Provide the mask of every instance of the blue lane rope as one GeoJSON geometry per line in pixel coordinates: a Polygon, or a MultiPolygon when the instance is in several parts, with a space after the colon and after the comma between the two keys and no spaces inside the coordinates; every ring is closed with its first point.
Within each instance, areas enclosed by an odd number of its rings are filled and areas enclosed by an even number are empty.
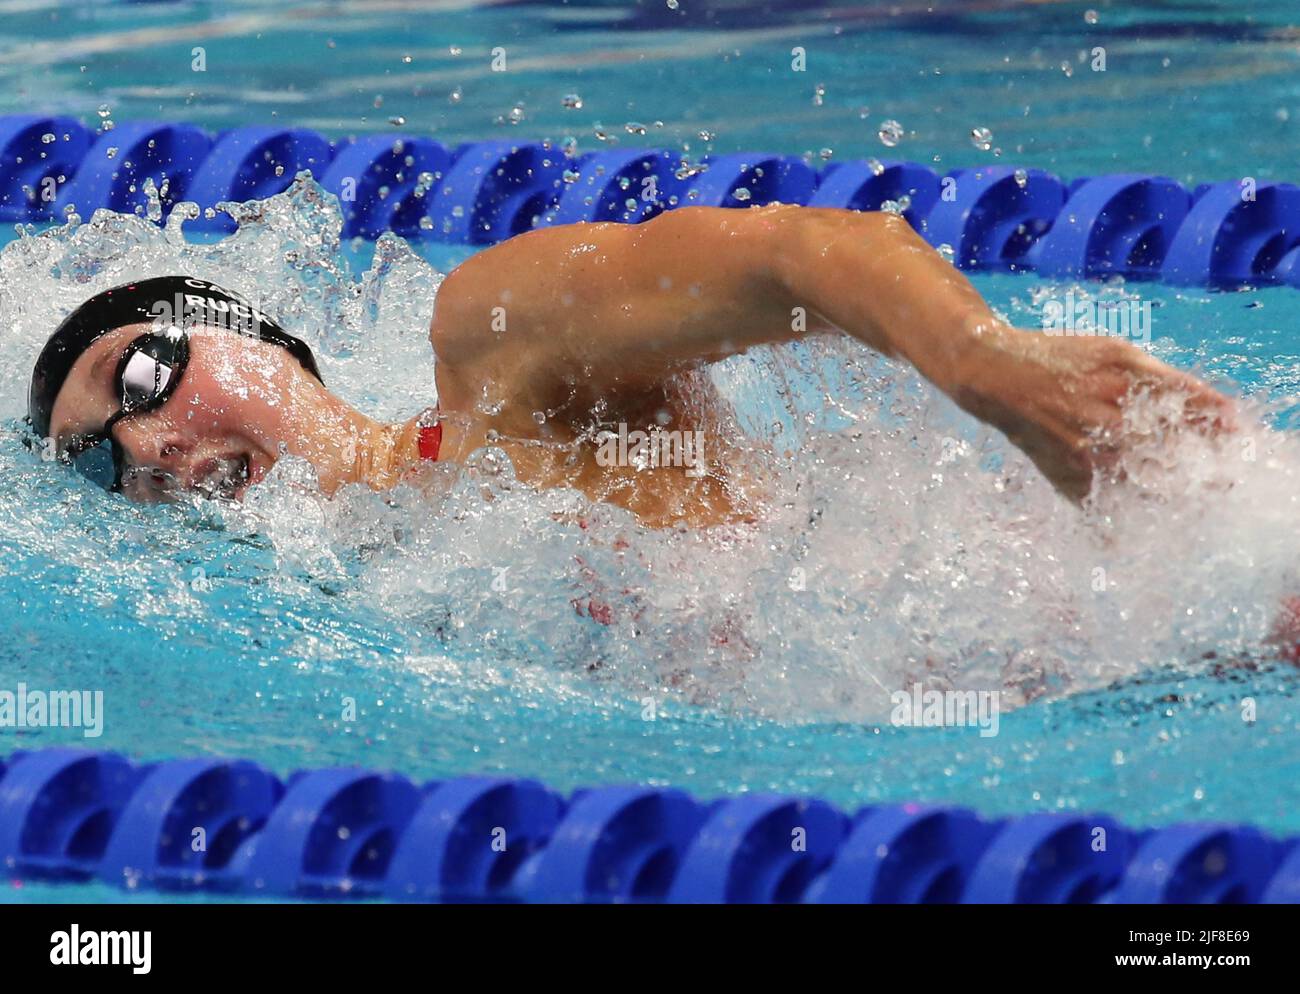
{"type": "MultiPolygon", "coordinates": [[[[919,163],[874,160],[834,163],[818,171],[799,158],[763,152],[713,155],[692,166],[671,150],[639,149],[590,152],[572,158],[550,144],[495,140],[450,147],[418,135],[371,135],[334,142],[307,128],[241,127],[213,136],[190,124],[133,120],[97,136],[72,117],[0,116],[0,221],[35,222],[57,220],[73,205],[83,217],[100,207],[143,213],[147,205],[146,178],[160,190],[163,209],[186,199],[206,210],[221,202],[264,198],[286,189],[300,170],[307,169],[341,201],[345,237],[375,238],[389,230],[406,237],[486,245],[535,227],[582,221],[640,222],[679,205],[743,207],[774,202],[900,212],[933,246],[949,245],[956,265],[969,270],[1032,271],[1054,278],[1126,278],[1224,289],[1249,285],[1300,285],[1300,186],[1243,179],[1186,188],[1170,178],[1139,173],[1084,177],[1068,183],[1042,170],[997,166],[957,169],[941,176],[919,163]]],[[[193,222],[198,226],[230,231],[232,219],[222,214],[193,222]]]]}
{"type": "Polygon", "coordinates": [[[677,789],[617,786],[579,790],[566,798],[531,779],[465,777],[417,784],[400,775],[352,768],[299,771],[283,781],[255,762],[210,758],[134,764],[117,753],[66,748],[13,753],[0,767],[0,869],[14,879],[100,881],[127,888],[306,898],[385,898],[397,901],[577,903],[1294,903],[1300,900],[1300,839],[1278,840],[1248,826],[1191,823],[1135,832],[1106,816],[1044,814],[988,820],[964,809],[924,805],[877,805],[846,813],[821,800],[749,793],[704,804],[677,789]]]}

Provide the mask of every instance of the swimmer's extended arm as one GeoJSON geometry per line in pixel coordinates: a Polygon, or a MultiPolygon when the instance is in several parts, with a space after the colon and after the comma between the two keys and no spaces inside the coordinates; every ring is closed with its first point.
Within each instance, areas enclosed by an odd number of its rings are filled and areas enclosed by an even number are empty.
{"type": "Polygon", "coordinates": [[[998,320],[968,281],[912,231],[903,219],[888,214],[774,206],[750,209],[680,208],[641,225],[581,224],[532,231],[477,254],[451,273],[439,291],[431,336],[438,363],[439,399],[446,409],[470,411],[487,391],[507,401],[496,425],[508,433],[516,422],[577,394],[580,400],[595,399],[604,391],[652,386],[683,367],[741,352],[750,347],[838,329],[884,353],[907,361],[966,410],[1006,433],[1064,493],[1077,498],[1087,493],[1095,466],[1109,454],[1096,436],[1120,426],[1122,402],[1134,383],[1189,392],[1191,416],[1223,412],[1227,401],[1201,382],[1114,338],[1048,337],[1019,331],[998,320]]]}

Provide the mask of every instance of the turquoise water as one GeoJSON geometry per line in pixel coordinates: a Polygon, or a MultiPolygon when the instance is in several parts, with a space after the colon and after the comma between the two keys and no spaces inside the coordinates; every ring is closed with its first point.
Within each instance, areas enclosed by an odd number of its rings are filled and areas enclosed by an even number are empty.
{"type": "MultiPolygon", "coordinates": [[[[537,777],[559,789],[620,780],[678,785],[704,797],[745,790],[819,794],[847,807],[904,799],[964,804],[986,813],[1105,810],[1136,826],[1194,819],[1250,821],[1282,833],[1297,833],[1297,672],[1271,660],[1266,637],[1281,597],[1298,591],[1300,448],[1290,433],[1300,387],[1293,289],[1225,294],[978,276],[980,291],[1018,324],[1036,324],[1044,300],[1069,294],[1151,302],[1153,353],[1204,374],[1245,399],[1251,451],[1186,443],[1142,473],[1082,515],[1056,498],[1016,454],[903,372],[840,342],[734,360],[714,373],[756,436],[798,453],[773,463],[769,519],[752,533],[686,536],[646,533],[617,512],[595,510],[601,538],[555,521],[577,498],[529,493],[475,470],[446,483],[446,496],[350,494],[320,502],[290,464],[243,508],[137,508],[94,492],[25,449],[18,424],[31,357],[53,322],[86,294],[77,273],[98,285],[181,267],[255,293],[320,350],[327,383],[380,416],[408,415],[433,399],[426,330],[438,276],[466,254],[442,245],[339,245],[336,214],[298,190],[226,242],[189,240],[136,219],[107,219],[10,242],[0,256],[0,687],[102,689],[105,732],[0,730],[0,752],[65,743],[117,749],[141,759],[203,754],[253,757],[280,772],[338,763],[396,769],[416,779],[493,771],[537,777]],[[1000,733],[891,726],[886,691],[920,679],[939,687],[1002,689],[1000,733]],[[592,587],[630,592],[622,622],[607,628],[577,616],[571,603],[592,587]],[[719,650],[718,626],[743,634],[719,650]]],[[[768,22],[759,28],[642,30],[604,9],[459,8],[417,16],[404,4],[0,5],[0,114],[39,108],[85,119],[184,118],[212,128],[280,120],[338,135],[401,128],[453,141],[507,134],[598,142],[595,132],[697,152],[755,148],[847,158],[887,154],[875,132],[890,117],[908,132],[894,153],[947,168],[992,160],[969,141],[972,127],[989,127],[1003,161],[1078,175],[1107,170],[1156,169],[1190,183],[1239,175],[1295,180],[1290,129],[1300,125],[1292,29],[1300,5],[1279,4],[1248,17],[1233,5],[988,4],[983,14],[768,22]],[[1094,74],[1077,53],[1104,45],[1108,70],[1094,74]],[[808,49],[808,72],[789,72],[794,44],[808,49]],[[189,72],[193,45],[206,46],[207,73],[189,72]],[[489,70],[490,48],[506,47],[508,72],[489,70]]],[[[107,899],[107,888],[56,888],[8,885],[4,899],[107,899]]]]}

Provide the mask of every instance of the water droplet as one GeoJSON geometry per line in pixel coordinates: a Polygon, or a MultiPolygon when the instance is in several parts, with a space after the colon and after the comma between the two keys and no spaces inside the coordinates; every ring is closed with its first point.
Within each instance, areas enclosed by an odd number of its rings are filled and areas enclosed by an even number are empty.
{"type": "Polygon", "coordinates": [[[397,115],[389,118],[389,123],[395,126],[403,126],[407,123],[407,119],[403,116],[397,115]]]}
{"type": "Polygon", "coordinates": [[[583,101],[580,95],[575,93],[571,93],[563,96],[561,100],[562,106],[566,109],[582,109],[583,105],[583,101]]]}
{"type": "Polygon", "coordinates": [[[971,142],[976,148],[987,152],[992,146],[993,137],[992,133],[988,128],[982,127],[974,127],[970,134],[971,142]]]}
{"type": "Polygon", "coordinates": [[[950,264],[953,263],[955,253],[953,247],[947,243],[943,243],[938,246],[936,250],[941,257],[950,264]]]}
{"type": "Polygon", "coordinates": [[[666,0],[667,7],[671,10],[675,10],[679,9],[679,0],[666,0]]]}
{"type": "Polygon", "coordinates": [[[1084,12],[1084,19],[1087,24],[1094,25],[1099,22],[1099,16],[1097,11],[1093,9],[1090,9],[1084,12]]]}
{"type": "Polygon", "coordinates": [[[628,134],[641,136],[646,134],[648,130],[645,125],[637,122],[627,122],[624,127],[628,134]]]}
{"type": "Polygon", "coordinates": [[[716,133],[706,130],[700,130],[697,135],[699,139],[705,142],[711,142],[715,141],[716,133]]]}
{"type": "Polygon", "coordinates": [[[412,55],[407,54],[402,57],[403,63],[407,64],[411,64],[413,61],[412,55]]]}
{"type": "Polygon", "coordinates": [[[461,86],[457,86],[449,93],[448,98],[449,102],[453,104],[457,104],[461,102],[463,96],[463,92],[461,86]]]}
{"type": "Polygon", "coordinates": [[[56,136],[51,133],[47,133],[41,136],[41,142],[44,144],[48,144],[52,143],[56,141],[56,136]]]}
{"type": "Polygon", "coordinates": [[[1061,71],[1068,77],[1072,77],[1073,73],[1072,67],[1068,60],[1063,60],[1060,64],[1061,71]]]}
{"type": "Polygon", "coordinates": [[[1014,180],[1019,187],[1023,188],[1027,185],[1028,177],[1027,171],[1022,168],[1017,168],[1013,174],[1014,180]]]}
{"type": "Polygon", "coordinates": [[[97,110],[98,116],[102,119],[106,119],[110,116],[111,112],[109,105],[105,104],[101,104],[97,110]]]}
{"type": "Polygon", "coordinates": [[[732,191],[732,197],[739,201],[746,202],[750,200],[752,195],[749,189],[744,187],[739,187],[732,191]]]}
{"type": "Polygon", "coordinates": [[[903,138],[904,130],[901,124],[897,120],[889,119],[882,123],[878,131],[879,140],[887,147],[896,147],[903,138]]]}
{"type": "Polygon", "coordinates": [[[873,157],[866,160],[866,164],[873,174],[873,175],[880,176],[885,172],[885,166],[881,161],[873,157]]]}
{"type": "Polygon", "coordinates": [[[830,161],[834,153],[832,148],[821,148],[818,154],[823,161],[830,161]]]}
{"type": "Polygon", "coordinates": [[[462,54],[463,50],[460,46],[454,45],[449,46],[449,51],[452,56],[458,56],[462,54]]]}
{"type": "Polygon", "coordinates": [[[562,181],[567,184],[572,184],[578,181],[580,174],[577,170],[567,169],[562,174],[562,181]]]}
{"type": "Polygon", "coordinates": [[[511,125],[516,125],[522,122],[525,118],[525,110],[520,106],[515,106],[508,112],[507,119],[511,125]]]}
{"type": "Polygon", "coordinates": [[[147,177],[144,181],[143,186],[146,199],[146,215],[149,220],[156,223],[162,221],[162,197],[166,194],[165,186],[161,192],[157,187],[151,177],[147,177]]]}
{"type": "Polygon", "coordinates": [[[814,90],[813,102],[814,106],[823,106],[826,89],[825,84],[819,83],[815,85],[814,90]]]}

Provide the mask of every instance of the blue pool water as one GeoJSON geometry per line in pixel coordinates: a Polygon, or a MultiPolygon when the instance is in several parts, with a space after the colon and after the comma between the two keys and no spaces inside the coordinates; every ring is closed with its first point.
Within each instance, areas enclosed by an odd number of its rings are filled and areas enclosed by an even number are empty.
{"type": "MultiPolygon", "coordinates": [[[[206,754],[250,756],[279,771],[338,763],[397,769],[415,778],[493,771],[535,776],[560,789],[619,780],[678,785],[704,797],[745,790],[818,794],[847,807],[904,799],[964,804],[986,813],[1106,810],[1134,826],[1219,818],[1297,833],[1297,672],[1271,659],[1266,637],[1282,597],[1300,592],[1300,446],[1291,433],[1300,385],[1295,290],[1210,292],[981,276],[976,286],[1018,324],[1037,324],[1043,302],[1067,295],[1152,303],[1152,351],[1243,396],[1249,448],[1184,442],[1173,460],[1152,440],[1132,483],[1108,493],[1086,517],[1057,498],[1013,451],[900,370],[843,343],[826,342],[733,361],[714,372],[754,435],[799,453],[773,466],[769,516],[754,532],[690,536],[647,532],[614,510],[585,509],[602,527],[582,531],[554,520],[578,502],[470,472],[439,502],[409,491],[318,500],[289,463],[243,508],[138,508],[96,493],[26,450],[18,423],[32,357],[55,320],[95,288],[147,273],[187,269],[259,295],[320,350],[327,382],[380,416],[408,415],[433,399],[426,331],[438,277],[467,252],[431,243],[338,244],[336,211],[301,186],[228,241],[189,239],[139,219],[109,218],[9,242],[0,257],[0,686],[103,690],[104,735],[87,741],[76,730],[0,731],[0,752],[59,743],[118,749],[137,758],[206,754]],[[1000,688],[1009,707],[994,738],[970,730],[892,727],[887,691],[918,681],[941,688],[1000,688]],[[597,626],[572,608],[592,588],[626,595],[623,624],[597,626]]],[[[397,3],[0,4],[0,113],[69,112],[85,120],[186,119],[210,128],[281,121],[338,135],[402,128],[452,142],[503,135],[662,145],[694,153],[760,148],[838,158],[902,155],[942,168],[999,160],[1075,176],[1130,169],[1159,171],[1189,183],[1240,176],[1300,180],[1289,151],[1300,120],[1292,3],[1245,15],[1235,4],[939,4],[939,16],[907,2],[830,21],[799,17],[665,27],[661,11],[607,6],[456,8],[433,14],[397,3]],[[902,145],[886,150],[875,133],[887,118],[904,125],[902,145]],[[1105,73],[1079,57],[1100,44],[1108,53],[1105,73]],[[808,72],[790,72],[792,46],[806,48],[808,72]],[[190,72],[194,45],[206,48],[207,72],[190,72]],[[508,72],[488,67],[495,46],[506,48],[508,72]],[[988,151],[971,144],[977,126],[994,134],[988,151]]],[[[4,899],[109,898],[106,887],[65,889],[7,884],[4,899]]]]}

